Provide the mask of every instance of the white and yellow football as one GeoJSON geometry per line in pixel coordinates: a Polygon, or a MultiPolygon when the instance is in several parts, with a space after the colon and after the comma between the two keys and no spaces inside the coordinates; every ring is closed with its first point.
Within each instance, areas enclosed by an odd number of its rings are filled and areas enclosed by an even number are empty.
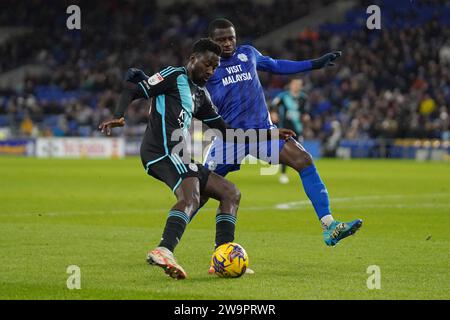
{"type": "Polygon", "coordinates": [[[227,243],[217,247],[212,256],[211,261],[211,265],[214,270],[215,274],[220,277],[227,278],[236,278],[242,276],[245,272],[249,264],[249,259],[247,254],[244,248],[240,245],[236,243],[227,243]]]}

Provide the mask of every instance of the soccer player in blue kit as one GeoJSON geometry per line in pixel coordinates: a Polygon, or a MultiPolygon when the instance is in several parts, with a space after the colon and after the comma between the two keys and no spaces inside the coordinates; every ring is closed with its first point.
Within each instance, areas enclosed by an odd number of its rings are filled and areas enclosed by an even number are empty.
{"type": "MultiPolygon", "coordinates": [[[[262,87],[258,77],[257,71],[263,71],[278,74],[293,74],[334,65],[333,61],[342,55],[339,51],[328,53],[317,59],[300,61],[276,60],[262,54],[250,45],[236,45],[236,32],[233,24],[228,19],[216,19],[210,23],[208,31],[210,38],[222,47],[222,53],[219,66],[213,76],[207,81],[206,86],[214,104],[222,118],[233,127],[245,129],[267,129],[275,127],[271,121],[262,87]]],[[[287,141],[279,140],[279,149],[273,152],[279,152],[279,163],[289,166],[298,172],[306,194],[310,200],[322,225],[324,240],[327,246],[334,246],[341,240],[355,233],[362,225],[362,220],[358,219],[350,222],[341,222],[334,219],[331,212],[328,192],[319,174],[311,156],[296,140],[292,138],[287,141]]],[[[272,148],[269,143],[250,143],[244,146],[237,146],[245,149],[242,156],[238,156],[234,144],[215,138],[205,158],[205,164],[209,169],[222,176],[226,176],[230,172],[240,170],[240,164],[244,157],[249,154],[266,161],[260,154],[268,154],[270,150],[261,150],[265,148],[272,148]],[[214,153],[229,154],[230,149],[235,159],[222,161],[218,161],[214,153]]],[[[207,198],[202,198],[202,204],[206,203],[207,198]]]]}

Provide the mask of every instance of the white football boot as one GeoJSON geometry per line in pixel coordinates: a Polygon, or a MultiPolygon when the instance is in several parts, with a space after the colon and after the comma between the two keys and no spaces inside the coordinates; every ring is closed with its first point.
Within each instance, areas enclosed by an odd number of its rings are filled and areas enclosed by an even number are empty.
{"type": "Polygon", "coordinates": [[[160,267],[164,269],[165,273],[172,278],[179,280],[185,279],[187,277],[187,273],[184,270],[176,261],[171,251],[164,247],[158,247],[148,253],[147,258],[147,262],[151,265],[155,265],[160,267]]]}

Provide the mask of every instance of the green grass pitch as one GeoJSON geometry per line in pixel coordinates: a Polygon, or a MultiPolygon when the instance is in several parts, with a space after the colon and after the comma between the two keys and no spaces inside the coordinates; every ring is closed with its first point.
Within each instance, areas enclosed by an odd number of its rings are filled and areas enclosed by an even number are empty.
{"type": "Polygon", "coordinates": [[[187,271],[189,278],[184,281],[175,281],[165,276],[160,268],[148,266],[145,261],[146,252],[158,244],[169,207],[175,199],[168,188],[145,174],[138,158],[119,160],[45,160],[4,157],[0,159],[0,299],[296,299],[450,299],[450,165],[446,163],[420,163],[412,161],[319,160],[316,164],[329,190],[334,217],[340,220],[363,219],[364,225],[357,235],[344,240],[335,248],[325,247],[320,226],[295,173],[289,170],[291,184],[278,185],[278,176],[259,176],[259,166],[249,165],[228,177],[241,188],[242,198],[235,240],[245,247],[250,257],[250,266],[257,273],[237,279],[224,279],[206,275],[214,240],[216,202],[211,201],[189,225],[176,252],[177,259],[187,271]],[[81,271],[81,290],[69,290],[66,285],[68,265],[78,265],[81,271]],[[381,273],[381,289],[369,290],[367,286],[367,268],[372,265],[379,266],[381,273]]]}

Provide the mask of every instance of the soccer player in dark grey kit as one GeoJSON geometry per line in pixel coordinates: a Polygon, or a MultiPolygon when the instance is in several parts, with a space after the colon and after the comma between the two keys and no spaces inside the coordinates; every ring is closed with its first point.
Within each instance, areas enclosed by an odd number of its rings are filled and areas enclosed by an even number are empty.
{"type": "MultiPolygon", "coordinates": [[[[149,77],[139,69],[129,69],[126,77],[125,86],[114,114],[114,119],[102,123],[98,128],[110,135],[112,127],[125,126],[124,114],[126,108],[133,100],[141,98],[153,98],[148,125],[141,146],[141,160],[147,173],[157,179],[167,184],[175,194],[177,201],[170,210],[160,244],[148,254],[147,260],[150,264],[162,267],[169,276],[176,279],[185,279],[187,275],[183,268],[179,265],[173,255],[173,251],[180,240],[191,217],[198,209],[201,195],[213,198],[220,202],[216,219],[216,246],[234,241],[236,217],[241,194],[235,185],[201,165],[192,162],[184,163],[179,154],[172,152],[181,140],[172,141],[171,137],[175,130],[188,130],[193,117],[202,121],[213,129],[217,129],[225,138],[227,129],[231,129],[216,112],[208,95],[202,87],[218,67],[221,47],[209,39],[201,39],[194,44],[193,50],[186,67],[169,67],[149,77]]],[[[280,129],[279,138],[287,139],[293,135],[293,131],[280,129]]],[[[182,158],[191,158],[183,153],[182,158]]]]}

